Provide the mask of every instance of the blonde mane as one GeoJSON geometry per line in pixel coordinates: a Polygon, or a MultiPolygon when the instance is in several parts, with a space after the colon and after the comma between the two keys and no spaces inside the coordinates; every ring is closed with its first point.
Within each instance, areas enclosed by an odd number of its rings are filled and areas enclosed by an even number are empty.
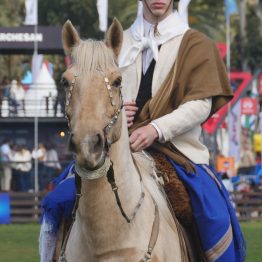
{"type": "Polygon", "coordinates": [[[87,74],[91,74],[98,70],[104,72],[113,66],[116,67],[113,52],[106,45],[103,41],[97,41],[90,39],[86,40],[81,40],[80,44],[74,47],[72,51],[72,55],[73,65],[76,67],[79,77],[84,76],[87,74]]]}

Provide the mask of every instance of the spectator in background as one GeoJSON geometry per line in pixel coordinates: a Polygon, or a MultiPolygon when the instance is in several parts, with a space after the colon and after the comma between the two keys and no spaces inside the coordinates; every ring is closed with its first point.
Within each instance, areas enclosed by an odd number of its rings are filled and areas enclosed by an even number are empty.
{"type": "Polygon", "coordinates": [[[5,76],[2,81],[1,87],[0,90],[0,117],[2,114],[2,104],[4,99],[8,101],[9,104],[10,94],[10,84],[8,78],[5,76]]]}
{"type": "Polygon", "coordinates": [[[0,116],[1,118],[2,111],[2,107],[3,93],[3,87],[4,86],[0,85],[0,116]]]}
{"type": "Polygon", "coordinates": [[[262,175],[259,176],[259,181],[257,185],[255,187],[255,191],[262,192],[262,175]]]}
{"type": "Polygon", "coordinates": [[[233,194],[230,194],[234,192],[234,189],[233,184],[230,179],[227,173],[225,172],[224,172],[221,177],[221,180],[224,186],[228,192],[229,194],[229,198],[231,203],[235,210],[236,206],[235,201],[233,194]]]}
{"type": "Polygon", "coordinates": [[[227,173],[225,172],[224,172],[221,177],[222,182],[225,187],[229,193],[232,193],[234,190],[233,184],[230,179],[227,173]]]}
{"type": "Polygon", "coordinates": [[[251,186],[249,182],[245,180],[241,181],[240,181],[237,186],[236,189],[238,192],[245,193],[251,192],[251,186]]]}
{"type": "Polygon", "coordinates": [[[20,79],[16,80],[12,80],[11,85],[10,95],[11,99],[14,109],[14,115],[17,115],[18,111],[18,109],[23,111],[24,114],[25,112],[24,102],[25,96],[25,91],[22,85],[21,84],[20,79]]]}
{"type": "Polygon", "coordinates": [[[44,164],[46,160],[47,156],[47,151],[45,145],[43,143],[39,143],[38,148],[36,151],[35,148],[32,152],[32,158],[38,160],[38,165],[39,183],[39,189],[42,190],[44,189],[44,184],[45,168],[44,164]]]}
{"type": "Polygon", "coordinates": [[[13,168],[15,169],[16,183],[16,190],[19,191],[24,191],[22,192],[28,191],[31,185],[30,180],[30,172],[32,168],[32,161],[31,163],[32,157],[30,151],[27,149],[25,145],[21,145],[23,146],[18,146],[18,149],[14,154],[13,158],[14,164],[13,168]]]}
{"type": "Polygon", "coordinates": [[[11,185],[12,171],[11,167],[12,155],[11,145],[12,143],[10,139],[9,138],[5,138],[3,142],[0,149],[1,160],[3,169],[3,173],[1,177],[1,190],[4,191],[10,191],[11,185]]]}
{"type": "Polygon", "coordinates": [[[45,168],[44,181],[44,188],[42,189],[45,189],[51,181],[55,179],[57,175],[61,170],[61,166],[59,162],[57,151],[55,149],[53,144],[52,143],[48,143],[46,147],[47,147],[47,151],[46,160],[44,163],[45,168]]]}
{"type": "Polygon", "coordinates": [[[2,84],[3,94],[3,98],[6,98],[8,100],[10,97],[10,84],[9,79],[5,76],[3,79],[2,84]]]}
{"type": "Polygon", "coordinates": [[[65,100],[66,96],[64,87],[62,87],[64,86],[60,84],[62,83],[58,83],[57,88],[57,96],[55,100],[54,109],[54,116],[57,116],[58,106],[59,105],[60,105],[62,114],[63,114],[64,117],[65,113],[65,100]]]}

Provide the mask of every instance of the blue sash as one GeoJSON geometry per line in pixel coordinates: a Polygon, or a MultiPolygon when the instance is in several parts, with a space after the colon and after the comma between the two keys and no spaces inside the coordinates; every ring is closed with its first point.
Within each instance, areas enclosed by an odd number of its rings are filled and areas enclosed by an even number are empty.
{"type": "Polygon", "coordinates": [[[74,176],[70,177],[71,178],[66,178],[74,162],[71,162],[62,173],[54,182],[56,186],[53,191],[49,192],[43,200],[41,204],[43,211],[43,216],[42,216],[51,228],[51,232],[56,233],[58,230],[63,218],[67,219],[71,217],[75,201],[75,180],[74,176]]]}
{"type": "Polygon", "coordinates": [[[170,161],[180,178],[183,182],[189,194],[193,211],[193,214],[199,233],[201,244],[208,261],[225,262],[243,262],[246,254],[246,245],[234,210],[230,202],[229,196],[220,179],[214,171],[208,165],[195,165],[196,173],[187,173],[183,167],[170,160],[170,161]]]}

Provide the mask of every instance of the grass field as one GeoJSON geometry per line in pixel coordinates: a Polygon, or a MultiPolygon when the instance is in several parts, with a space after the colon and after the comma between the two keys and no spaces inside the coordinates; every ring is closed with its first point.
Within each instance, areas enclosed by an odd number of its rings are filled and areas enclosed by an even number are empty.
{"type": "MultiPolygon", "coordinates": [[[[27,225],[0,225],[0,237],[1,241],[0,248],[0,262],[35,262],[39,261],[38,252],[38,241],[39,225],[35,224],[31,224],[27,225]]],[[[262,261],[262,222],[249,222],[241,224],[247,243],[248,250],[247,251],[247,262],[258,262],[262,261]]]]}

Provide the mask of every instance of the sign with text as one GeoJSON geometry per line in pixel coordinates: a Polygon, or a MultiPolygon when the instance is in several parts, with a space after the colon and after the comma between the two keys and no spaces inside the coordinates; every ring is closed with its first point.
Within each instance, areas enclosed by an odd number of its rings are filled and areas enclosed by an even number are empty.
{"type": "Polygon", "coordinates": [[[257,100],[255,98],[251,98],[247,97],[246,98],[242,98],[241,101],[241,114],[244,115],[255,115],[257,112],[257,100]]]}
{"type": "Polygon", "coordinates": [[[62,28],[59,26],[38,26],[36,33],[34,27],[35,26],[22,26],[20,27],[0,27],[0,54],[33,54],[34,50],[34,43],[37,42],[38,48],[38,54],[64,54],[61,38],[61,34],[62,28]]]}

